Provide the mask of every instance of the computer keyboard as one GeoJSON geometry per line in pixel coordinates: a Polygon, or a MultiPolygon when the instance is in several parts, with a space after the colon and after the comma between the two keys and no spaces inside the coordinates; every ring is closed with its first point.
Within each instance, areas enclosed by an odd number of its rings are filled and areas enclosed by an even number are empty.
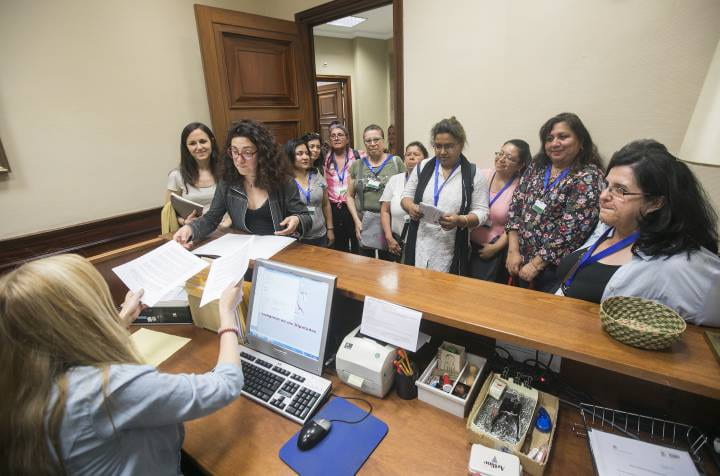
{"type": "Polygon", "coordinates": [[[240,354],[245,383],[242,392],[245,396],[270,409],[302,425],[313,415],[331,389],[331,382],[328,380],[262,354],[246,347],[242,346],[240,354]]]}

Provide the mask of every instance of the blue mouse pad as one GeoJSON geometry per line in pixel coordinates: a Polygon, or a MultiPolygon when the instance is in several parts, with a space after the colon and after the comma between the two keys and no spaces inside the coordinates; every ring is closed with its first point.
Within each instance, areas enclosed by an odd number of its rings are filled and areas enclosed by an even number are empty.
{"type": "MultiPolygon", "coordinates": [[[[280,450],[279,456],[285,463],[302,476],[321,475],[328,475],[328,468],[332,468],[332,475],[355,475],[363,464],[388,432],[388,425],[374,416],[370,415],[360,423],[352,424],[334,421],[328,434],[314,447],[306,451],[299,450],[297,446],[299,431],[292,436],[280,450]]],[[[331,420],[340,419],[350,421],[357,421],[368,412],[340,397],[334,397],[313,417],[331,420]]]]}

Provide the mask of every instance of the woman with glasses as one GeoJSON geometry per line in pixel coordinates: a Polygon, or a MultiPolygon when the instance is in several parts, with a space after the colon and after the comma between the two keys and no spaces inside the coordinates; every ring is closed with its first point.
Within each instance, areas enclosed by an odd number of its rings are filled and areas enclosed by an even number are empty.
{"type": "Polygon", "coordinates": [[[327,191],[326,181],[316,168],[312,167],[311,154],[304,139],[292,139],[286,143],[284,152],[288,161],[294,172],[294,182],[303,201],[307,207],[312,219],[312,228],[306,232],[301,240],[304,243],[319,246],[328,246],[334,242],[334,235],[332,217],[327,191]]]}
{"type": "MultiPolygon", "coordinates": [[[[174,193],[203,206],[203,213],[208,210],[216,189],[216,185],[221,176],[221,163],[215,138],[211,130],[205,124],[194,122],[189,124],[182,130],[180,140],[180,166],[168,173],[168,182],[165,203],[170,202],[170,194],[174,193]]],[[[177,222],[181,225],[188,224],[198,217],[194,210],[190,215],[185,217],[177,216],[177,222]]],[[[229,226],[229,218],[224,225],[229,226]]]]}
{"type": "Polygon", "coordinates": [[[506,264],[509,274],[520,279],[518,285],[552,293],[557,286],[556,268],[561,259],[575,250],[589,237],[597,223],[599,211],[599,197],[603,184],[603,173],[598,153],[589,133],[578,116],[571,113],[562,113],[549,119],[540,129],[541,149],[523,175],[512,197],[506,228],[508,235],[508,254],[506,264]]]}
{"type": "Polygon", "coordinates": [[[532,158],[529,146],[523,139],[513,139],[504,143],[499,151],[495,153],[494,167],[486,169],[480,171],[489,183],[489,218],[478,227],[473,230],[470,236],[472,248],[471,267],[471,276],[475,278],[494,282],[507,283],[508,279],[505,263],[507,252],[508,239],[505,230],[509,208],[513,193],[519,181],[520,177],[532,158]]]}
{"type": "Polygon", "coordinates": [[[309,151],[310,155],[310,160],[311,166],[321,172],[323,172],[322,143],[320,134],[313,132],[309,132],[304,135],[302,139],[309,151]]]}
{"type": "Polygon", "coordinates": [[[467,141],[464,128],[454,116],[436,123],[431,130],[431,139],[436,155],[431,159],[424,160],[417,166],[418,172],[410,175],[402,196],[401,205],[411,218],[404,256],[405,263],[418,267],[467,276],[469,272],[470,252],[469,231],[488,219],[488,184],[482,174],[476,173],[476,167],[461,153],[467,141]],[[421,208],[421,203],[430,216],[425,216],[421,208]]]}
{"type": "Polygon", "coordinates": [[[350,175],[351,179],[348,184],[348,199],[347,204],[354,223],[356,236],[360,244],[360,251],[364,256],[375,257],[377,249],[379,259],[392,260],[392,254],[387,251],[387,245],[384,239],[380,215],[380,198],[388,181],[392,176],[405,172],[405,165],[399,157],[384,153],[384,134],[382,128],[374,123],[365,128],[363,135],[367,156],[354,162],[350,168],[350,175]]]}
{"type": "Polygon", "coordinates": [[[323,167],[324,175],[328,185],[328,195],[331,206],[335,236],[335,242],[333,248],[342,251],[358,253],[359,249],[355,231],[355,225],[347,205],[347,199],[348,185],[350,180],[349,169],[353,162],[361,158],[360,154],[349,146],[349,135],[347,129],[341,123],[332,123],[329,127],[331,149],[325,157],[323,167]]]}
{"type": "Polygon", "coordinates": [[[388,250],[393,256],[393,260],[398,261],[401,257],[402,249],[409,224],[409,217],[400,204],[403,192],[410,175],[418,164],[423,160],[428,158],[428,151],[420,141],[413,141],[405,148],[404,161],[406,170],[390,178],[380,199],[381,207],[381,221],[387,244],[388,250]]]}
{"type": "Polygon", "coordinates": [[[210,208],[203,216],[178,230],[173,238],[188,248],[205,237],[214,230],[227,211],[232,221],[232,228],[251,234],[291,236],[297,232],[301,235],[311,229],[312,221],[306,206],[302,201],[294,182],[287,162],[280,153],[273,137],[266,127],[252,120],[242,120],[230,128],[227,137],[223,180],[219,183],[210,208]]]}
{"type": "Polygon", "coordinates": [[[600,196],[600,223],[595,233],[582,248],[563,259],[558,269],[558,276],[563,277],[559,293],[597,303],[611,296],[636,296],[658,301],[674,309],[688,322],[703,325],[720,326],[720,259],[717,255],[718,247],[717,216],[700,184],[686,165],[668,152],[665,146],[653,140],[638,140],[630,143],[615,153],[609,164],[605,187],[600,196]]]}

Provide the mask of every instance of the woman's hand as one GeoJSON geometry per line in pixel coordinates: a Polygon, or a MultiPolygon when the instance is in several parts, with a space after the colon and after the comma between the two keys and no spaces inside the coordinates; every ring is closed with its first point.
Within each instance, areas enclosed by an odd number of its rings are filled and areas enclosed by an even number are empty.
{"type": "Polygon", "coordinates": [[[456,214],[445,214],[440,218],[439,223],[441,227],[445,230],[450,230],[454,228],[463,226],[466,222],[464,217],[456,214]]]}
{"type": "Polygon", "coordinates": [[[529,282],[533,281],[540,273],[541,270],[534,265],[531,261],[526,264],[519,270],[518,275],[522,280],[529,282]]]}
{"type": "Polygon", "coordinates": [[[129,327],[132,322],[138,317],[140,313],[146,306],[141,304],[140,300],[144,293],[144,289],[140,289],[136,294],[131,291],[127,292],[124,302],[121,304],[121,308],[119,314],[121,322],[124,327],[129,327]]]}
{"type": "Polygon", "coordinates": [[[409,205],[408,213],[412,220],[419,221],[423,216],[424,215],[420,212],[420,208],[418,204],[412,203],[413,204],[409,205]]]}
{"type": "Polygon", "coordinates": [[[292,215],[287,217],[278,224],[282,229],[275,232],[275,235],[287,236],[291,235],[295,233],[300,223],[299,217],[295,215],[292,215]]]}
{"type": "Polygon", "coordinates": [[[242,288],[243,282],[241,279],[237,284],[228,286],[222,293],[219,302],[220,328],[235,327],[238,325],[236,315],[236,310],[242,300],[243,296],[242,288]]]}
{"type": "Polygon", "coordinates": [[[177,242],[187,249],[190,249],[192,246],[192,241],[190,241],[192,237],[192,228],[188,225],[183,225],[173,236],[173,240],[177,242]]]}
{"type": "Polygon", "coordinates": [[[386,237],[387,244],[388,248],[388,251],[396,255],[400,255],[401,253],[401,247],[397,240],[396,241],[392,235],[386,237]]]}
{"type": "Polygon", "coordinates": [[[506,261],[506,267],[510,275],[514,276],[518,276],[520,269],[522,265],[522,258],[519,252],[511,250],[509,250],[508,255],[506,261]]]}
{"type": "Polygon", "coordinates": [[[184,225],[188,225],[197,219],[199,216],[196,210],[193,210],[191,214],[184,218],[184,225]]]}
{"type": "Polygon", "coordinates": [[[489,260],[499,253],[503,249],[495,243],[489,243],[484,245],[478,250],[478,254],[481,259],[485,260],[489,260]]]}
{"type": "Polygon", "coordinates": [[[335,236],[334,231],[333,229],[329,229],[328,228],[326,237],[327,235],[328,246],[332,246],[333,245],[335,241],[335,236]]]}
{"type": "Polygon", "coordinates": [[[359,241],[361,240],[362,226],[362,222],[358,221],[356,221],[355,224],[355,231],[357,240],[359,241]]]}

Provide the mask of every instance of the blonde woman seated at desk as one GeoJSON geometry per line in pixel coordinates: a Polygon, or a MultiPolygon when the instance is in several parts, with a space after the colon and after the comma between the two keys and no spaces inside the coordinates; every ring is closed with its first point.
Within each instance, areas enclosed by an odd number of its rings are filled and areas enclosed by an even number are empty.
{"type": "Polygon", "coordinates": [[[718,255],[717,216],[702,188],[686,164],[671,155],[663,145],[653,140],[638,140],[627,145],[614,154],[608,167],[607,184],[600,196],[600,224],[596,232],[582,248],[562,260],[558,269],[562,284],[559,294],[595,302],[614,296],[635,296],[658,301],[674,309],[688,322],[699,325],[720,326],[720,259],[718,255]]]}
{"type": "Polygon", "coordinates": [[[226,288],[220,300],[219,354],[216,369],[204,374],[167,374],[141,362],[132,343],[127,327],[139,314],[141,292],[128,294],[119,313],[113,304],[107,284],[93,265],[79,255],[60,255],[27,263],[0,278],[0,380],[4,401],[0,408],[0,474],[180,474],[180,451],[184,437],[183,422],[210,414],[228,404],[239,396],[243,385],[235,313],[241,294],[239,288],[226,288]]]}

